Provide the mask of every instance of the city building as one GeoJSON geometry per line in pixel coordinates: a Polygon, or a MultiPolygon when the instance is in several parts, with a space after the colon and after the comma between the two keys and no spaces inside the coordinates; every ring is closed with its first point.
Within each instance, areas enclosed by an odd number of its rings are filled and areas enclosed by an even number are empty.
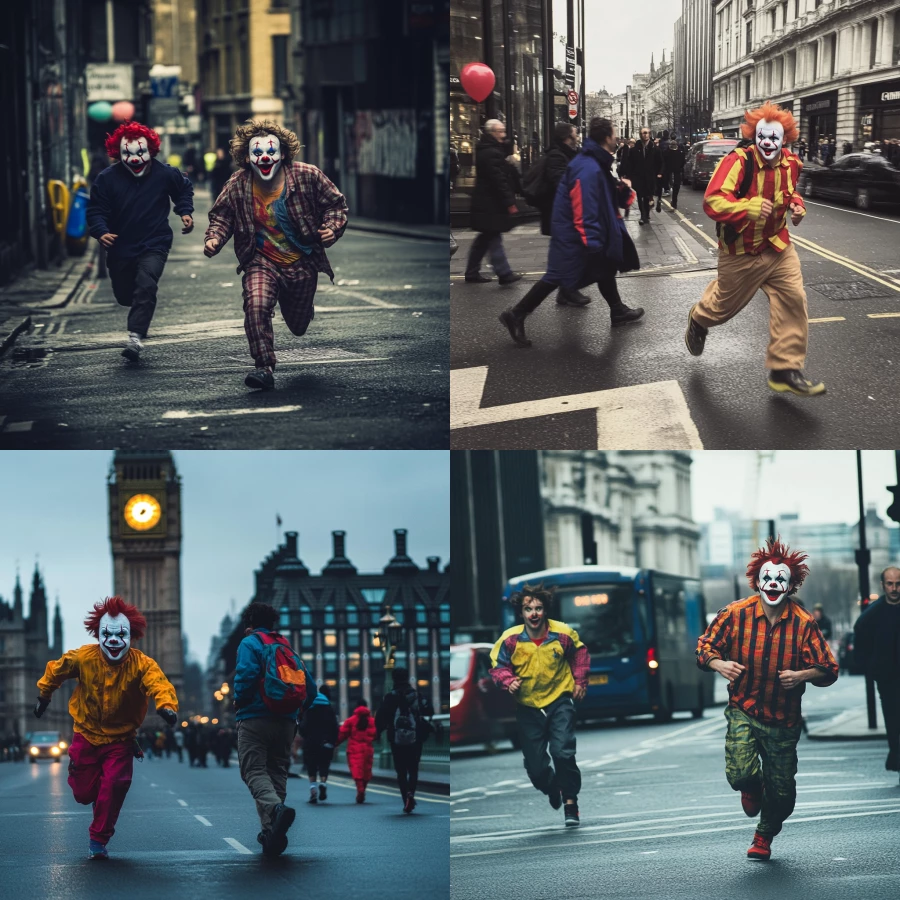
{"type": "Polygon", "coordinates": [[[645,85],[643,98],[647,121],[653,137],[662,137],[674,134],[677,112],[675,97],[674,70],[674,61],[671,55],[667,63],[664,49],[663,50],[660,65],[656,68],[652,56],[649,76],[645,85]]]}
{"type": "MultiPolygon", "coordinates": [[[[386,607],[403,627],[402,643],[395,653],[396,665],[409,668],[412,682],[431,696],[436,712],[449,712],[450,574],[449,563],[442,571],[439,557],[429,557],[423,570],[407,554],[407,530],[395,529],[395,553],[380,573],[359,573],[346,555],[345,532],[333,531],[333,556],[318,575],[311,572],[298,557],[298,532],[285,532],[285,542],[270,553],[255,573],[255,592],[249,602],[266,602],[281,612],[280,631],[289,639],[318,683],[332,687],[332,700],[341,719],[349,715],[360,698],[376,709],[385,693],[384,657],[378,641],[379,623],[386,607]]],[[[245,635],[240,615],[219,649],[216,667],[210,667],[207,680],[214,688],[233,681],[238,646],[245,635]]],[[[231,714],[229,696],[225,696],[218,716],[226,720],[231,714]]],[[[227,623],[223,620],[221,639],[227,623]]]]}
{"type": "Polygon", "coordinates": [[[592,119],[597,117],[612,120],[614,119],[615,98],[605,89],[599,91],[586,93],[584,100],[584,119],[586,128],[592,119]]]}
{"type": "Polygon", "coordinates": [[[714,0],[715,32],[715,117],[723,133],[735,137],[745,110],[769,99],[792,111],[799,124],[801,137],[814,147],[822,137],[833,138],[839,151],[847,144],[858,150],[867,142],[900,139],[900,0],[714,0]]]}
{"type": "Polygon", "coordinates": [[[675,103],[678,116],[676,130],[682,141],[689,144],[706,136],[710,128],[713,110],[712,84],[713,64],[713,28],[711,0],[682,0],[682,15],[676,20],[674,32],[674,75],[675,103]]]}
{"type": "Polygon", "coordinates": [[[346,195],[351,215],[408,223],[446,224],[448,213],[449,146],[447,137],[449,57],[449,0],[334,0],[330,2],[291,1],[293,20],[300,28],[290,52],[295,66],[286,83],[279,85],[280,96],[285,98],[285,114],[300,136],[305,160],[320,167],[346,195]]]}
{"type": "Polygon", "coordinates": [[[485,120],[495,118],[505,121],[513,157],[523,175],[550,143],[554,124],[568,120],[581,129],[584,115],[584,0],[453,0],[450,11],[450,141],[458,156],[460,168],[452,201],[452,212],[466,219],[475,178],[475,152],[485,120]],[[477,103],[464,92],[459,78],[461,69],[470,62],[483,62],[493,70],[496,79],[493,91],[482,103],[477,103]],[[577,93],[575,117],[570,119],[568,93],[577,93]]]}
{"type": "Polygon", "coordinates": [[[625,106],[626,124],[624,137],[639,140],[640,136],[640,130],[643,126],[648,125],[644,91],[651,77],[650,73],[634,73],[632,77],[631,84],[626,86],[626,102],[625,106]]]}

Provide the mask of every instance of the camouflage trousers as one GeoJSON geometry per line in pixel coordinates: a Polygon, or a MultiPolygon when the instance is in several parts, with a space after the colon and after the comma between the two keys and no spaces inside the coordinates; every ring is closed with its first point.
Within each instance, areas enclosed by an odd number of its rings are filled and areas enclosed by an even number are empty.
{"type": "Polygon", "coordinates": [[[734,791],[758,792],[762,788],[763,796],[760,817],[756,830],[759,834],[772,838],[781,831],[783,822],[793,813],[796,799],[797,746],[803,726],[787,727],[767,725],[729,705],[725,711],[727,722],[725,745],[726,777],[734,791]]]}

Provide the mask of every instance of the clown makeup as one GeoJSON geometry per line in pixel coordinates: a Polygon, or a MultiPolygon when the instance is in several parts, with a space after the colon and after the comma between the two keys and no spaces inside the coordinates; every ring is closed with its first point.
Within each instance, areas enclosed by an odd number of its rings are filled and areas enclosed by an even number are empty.
{"type": "Polygon", "coordinates": [[[786,564],[775,564],[767,561],[761,568],[758,584],[761,598],[770,606],[776,606],[783,600],[790,588],[791,582],[791,570],[786,564]]]}
{"type": "Polygon", "coordinates": [[[119,663],[127,655],[131,641],[131,630],[129,618],[122,614],[111,616],[107,613],[102,616],[99,625],[99,639],[101,650],[110,662],[119,663]]]}
{"type": "Polygon", "coordinates": [[[546,620],[546,613],[542,601],[527,596],[523,601],[521,609],[523,618],[528,628],[532,632],[540,632],[546,620]]]}
{"type": "Polygon", "coordinates": [[[250,139],[249,148],[250,161],[253,173],[263,182],[271,182],[276,176],[282,164],[282,155],[279,138],[271,134],[257,136],[250,139]]]}
{"type": "Polygon", "coordinates": [[[773,164],[779,159],[782,148],[784,136],[784,128],[780,122],[762,120],[757,124],[755,140],[757,148],[766,163],[773,164]]]}
{"type": "Polygon", "coordinates": [[[120,159],[125,166],[135,177],[141,177],[150,168],[151,156],[147,141],[144,137],[139,137],[131,139],[123,137],[120,144],[120,159]]]}

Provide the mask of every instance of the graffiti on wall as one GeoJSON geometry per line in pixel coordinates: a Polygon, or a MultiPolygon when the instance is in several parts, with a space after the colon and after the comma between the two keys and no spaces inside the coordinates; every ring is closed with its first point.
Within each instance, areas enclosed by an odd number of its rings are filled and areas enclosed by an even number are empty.
{"type": "Polygon", "coordinates": [[[356,111],[353,127],[353,142],[356,172],[361,175],[378,175],[395,178],[416,178],[417,135],[415,112],[411,110],[383,110],[379,111],[356,111]]]}

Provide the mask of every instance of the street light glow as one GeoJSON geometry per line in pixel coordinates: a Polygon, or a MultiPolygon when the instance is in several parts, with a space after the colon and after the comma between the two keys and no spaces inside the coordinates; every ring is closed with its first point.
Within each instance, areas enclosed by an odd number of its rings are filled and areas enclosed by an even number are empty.
{"type": "Polygon", "coordinates": [[[227,683],[223,683],[220,689],[220,690],[223,695],[227,695],[230,691],[230,687],[227,683]]]}

